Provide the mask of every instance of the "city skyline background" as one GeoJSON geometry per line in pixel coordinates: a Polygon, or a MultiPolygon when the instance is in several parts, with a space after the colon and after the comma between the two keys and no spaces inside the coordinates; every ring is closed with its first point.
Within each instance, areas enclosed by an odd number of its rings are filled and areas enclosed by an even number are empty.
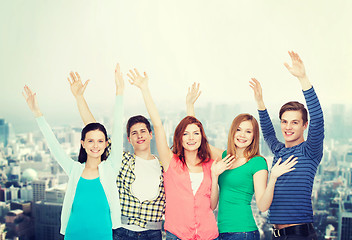
{"type": "MultiPolygon", "coordinates": [[[[255,77],[262,83],[265,103],[276,114],[280,105],[289,100],[304,102],[298,81],[288,73],[283,64],[290,61],[287,51],[293,50],[299,53],[305,64],[309,76],[324,109],[334,104],[345,104],[349,109],[352,102],[351,92],[352,86],[352,50],[351,46],[352,30],[347,23],[352,21],[352,15],[348,13],[352,6],[350,1],[265,1],[184,1],[103,1],[65,1],[55,2],[14,0],[0,2],[1,53],[0,58],[0,97],[1,103],[0,116],[12,124],[17,133],[35,129],[35,122],[21,95],[22,88],[26,83],[37,93],[40,107],[51,125],[70,124],[82,124],[67,81],[70,70],[79,72],[83,80],[90,79],[85,96],[95,116],[111,116],[114,92],[114,67],[118,61],[124,73],[134,67],[147,72],[150,79],[149,84],[158,108],[184,111],[187,88],[194,82],[200,82],[202,93],[195,108],[216,104],[242,105],[240,111],[255,113],[256,109],[252,92],[248,85],[250,78],[255,77]]],[[[126,79],[125,103],[126,116],[146,113],[141,95],[136,87],[130,86],[126,79]]],[[[241,112],[233,111],[231,115],[236,115],[241,112]]]]}

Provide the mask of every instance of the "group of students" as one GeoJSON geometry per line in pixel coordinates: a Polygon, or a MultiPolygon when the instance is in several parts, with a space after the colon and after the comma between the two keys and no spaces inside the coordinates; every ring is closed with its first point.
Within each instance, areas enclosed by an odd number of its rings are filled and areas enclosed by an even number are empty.
{"type": "Polygon", "coordinates": [[[268,218],[273,227],[272,239],[316,239],[313,223],[313,214],[311,202],[312,188],[315,174],[322,157],[324,133],[324,122],[321,106],[313,88],[307,77],[304,65],[297,53],[289,52],[293,65],[284,64],[289,72],[299,79],[308,108],[310,119],[307,140],[304,139],[304,132],[308,125],[308,114],[304,105],[298,102],[287,102],[280,110],[281,129],[285,142],[280,142],[277,137],[263,100],[261,84],[254,77],[250,83],[258,109],[261,127],[264,138],[274,155],[273,165],[269,174],[266,160],[259,154],[259,126],[255,118],[249,114],[239,114],[233,121],[229,131],[227,149],[223,150],[209,144],[201,122],[195,117],[194,104],[200,95],[199,84],[193,84],[189,89],[186,99],[188,115],[176,126],[171,149],[168,145],[164,128],[148,86],[148,77],[145,72],[142,76],[135,68],[127,74],[130,83],[140,89],[153,126],[159,157],[154,156],[151,152],[150,142],[153,137],[149,121],[141,115],[131,117],[127,123],[127,137],[135,153],[123,152],[123,94],[125,86],[122,73],[118,64],[115,70],[116,97],[114,109],[114,123],[110,141],[103,125],[96,122],[83,96],[88,80],[83,84],[78,73],[71,72],[68,80],[85,126],[81,135],[81,146],[78,162],[71,159],[61,147],[39,108],[35,94],[26,85],[23,94],[48,144],[50,151],[69,177],[68,183],[62,210],[60,233],[64,235],[66,240],[75,239],[141,239],[162,239],[163,218],[167,239],[200,240],[223,239],[261,239],[251,209],[251,202],[254,194],[258,209],[263,212],[270,209],[268,218]],[[218,219],[212,214],[218,204],[218,219]]]}

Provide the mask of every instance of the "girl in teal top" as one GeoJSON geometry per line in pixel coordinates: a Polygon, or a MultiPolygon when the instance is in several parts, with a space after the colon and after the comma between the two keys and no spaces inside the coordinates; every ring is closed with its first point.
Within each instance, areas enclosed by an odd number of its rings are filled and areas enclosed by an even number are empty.
{"type": "MultiPolygon", "coordinates": [[[[42,115],[36,99],[36,95],[26,85],[23,94],[31,111],[35,116],[39,127],[47,141],[49,149],[54,157],[69,177],[61,214],[61,226],[60,233],[65,235],[65,240],[78,239],[91,240],[95,239],[106,240],[112,240],[112,229],[117,228],[121,226],[121,214],[118,191],[116,185],[116,179],[121,165],[122,157],[123,128],[122,124],[123,112],[123,100],[122,96],[124,87],[123,79],[118,64],[115,70],[116,96],[116,101],[114,109],[114,116],[115,122],[111,138],[115,144],[112,145],[109,157],[107,157],[107,133],[103,125],[96,123],[90,123],[82,129],[81,146],[78,162],[71,159],[66,153],[57,140],[50,127],[42,115]]],[[[81,82],[78,74],[71,73],[71,85],[80,84],[81,82]]]]}
{"type": "MultiPolygon", "coordinates": [[[[275,183],[277,178],[283,174],[288,172],[294,170],[293,166],[297,163],[296,158],[291,157],[280,165],[281,159],[272,168],[268,184],[267,185],[268,173],[268,169],[267,164],[264,158],[260,156],[259,149],[259,126],[255,118],[249,114],[239,114],[233,121],[228,136],[228,141],[227,152],[210,145],[212,157],[212,159],[222,159],[215,162],[212,167],[212,185],[219,185],[218,198],[213,198],[216,205],[219,200],[218,219],[218,227],[220,235],[220,239],[241,239],[256,240],[260,239],[259,233],[251,209],[251,201],[254,193],[258,209],[263,212],[268,209],[272,201],[275,183]]],[[[199,89],[199,85],[194,85],[189,90],[186,100],[188,115],[194,116],[194,103],[200,94],[199,89]]]]}

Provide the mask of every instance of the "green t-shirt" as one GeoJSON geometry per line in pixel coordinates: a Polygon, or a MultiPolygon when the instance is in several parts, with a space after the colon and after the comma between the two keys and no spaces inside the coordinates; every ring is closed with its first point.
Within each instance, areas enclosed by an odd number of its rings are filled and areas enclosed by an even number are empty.
{"type": "MultiPolygon", "coordinates": [[[[218,227],[220,233],[231,232],[248,232],[258,230],[253,216],[251,206],[251,202],[254,192],[253,174],[261,170],[268,170],[266,161],[263,157],[257,156],[251,159],[246,163],[234,169],[227,170],[220,175],[218,180],[220,192],[219,193],[218,227]]],[[[223,157],[227,156],[227,151],[224,151],[223,157]]]]}

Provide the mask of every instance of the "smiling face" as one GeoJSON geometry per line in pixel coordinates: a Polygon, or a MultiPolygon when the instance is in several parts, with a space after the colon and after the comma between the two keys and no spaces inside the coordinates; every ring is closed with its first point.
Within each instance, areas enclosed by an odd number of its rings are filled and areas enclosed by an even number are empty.
{"type": "Polygon", "coordinates": [[[141,122],[134,124],[130,129],[130,137],[129,135],[128,140],[132,145],[133,147],[135,152],[142,151],[149,151],[150,147],[150,142],[152,138],[152,132],[149,132],[147,127],[145,123],[142,123],[141,122]]]}
{"type": "Polygon", "coordinates": [[[93,130],[87,132],[84,140],[81,140],[82,147],[84,148],[87,154],[87,157],[96,158],[100,158],[101,156],[104,152],[107,146],[107,142],[105,136],[103,132],[99,130],[93,130]]]}
{"type": "Polygon", "coordinates": [[[201,144],[202,138],[201,132],[199,127],[195,124],[188,124],[183,134],[182,141],[182,145],[184,149],[184,150],[191,151],[198,150],[201,144]]]}
{"type": "Polygon", "coordinates": [[[281,119],[281,130],[285,140],[285,146],[288,147],[292,147],[297,145],[303,142],[304,140],[304,132],[307,128],[308,122],[304,123],[303,124],[302,113],[299,111],[287,111],[282,114],[281,119]]]}
{"type": "Polygon", "coordinates": [[[245,149],[249,146],[250,146],[253,140],[253,126],[251,122],[251,121],[246,120],[248,121],[245,121],[241,122],[236,131],[234,135],[234,143],[237,150],[241,149],[245,149]]]}

